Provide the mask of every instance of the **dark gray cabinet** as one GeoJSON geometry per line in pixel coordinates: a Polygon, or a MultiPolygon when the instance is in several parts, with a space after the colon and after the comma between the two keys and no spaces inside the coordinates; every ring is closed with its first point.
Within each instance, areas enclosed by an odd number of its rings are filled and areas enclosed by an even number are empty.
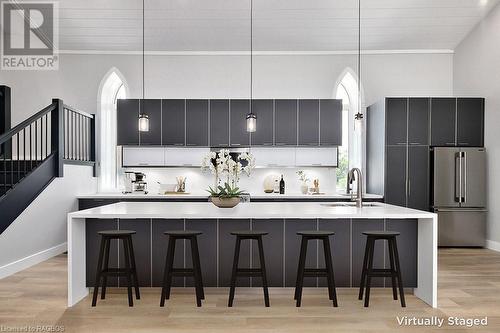
{"type": "MultiPolygon", "coordinates": [[[[194,230],[201,231],[202,235],[198,236],[197,242],[198,244],[203,281],[205,287],[217,287],[217,242],[213,241],[217,239],[217,220],[209,220],[187,219],[185,228],[188,230],[194,230]]],[[[192,267],[192,259],[191,242],[186,240],[185,249],[185,259],[186,267],[192,267]]],[[[186,286],[191,287],[195,285],[192,277],[186,277],[186,286]]]]}
{"type": "Polygon", "coordinates": [[[229,100],[210,100],[210,147],[225,147],[229,146],[229,100]]]}
{"type": "MultiPolygon", "coordinates": [[[[152,227],[150,219],[119,219],[119,230],[133,230],[136,232],[132,237],[133,246],[139,285],[142,286],[147,286],[151,285],[151,227],[152,227]]],[[[123,242],[119,241],[119,258],[120,262],[119,267],[125,267],[124,252],[123,242]]],[[[126,286],[127,280],[123,277],[119,277],[119,286],[126,286]]]]}
{"type": "Polygon", "coordinates": [[[252,108],[253,112],[257,117],[257,129],[255,133],[251,133],[251,139],[252,145],[268,146],[272,146],[274,142],[273,138],[274,126],[274,101],[269,99],[270,100],[252,100],[252,108]]]}
{"type": "Polygon", "coordinates": [[[185,100],[181,99],[169,99],[167,100],[162,100],[162,144],[168,146],[185,146],[185,100]]]}
{"type": "Polygon", "coordinates": [[[429,126],[430,104],[430,98],[408,98],[408,143],[411,145],[429,145],[429,126]]]}
{"type": "Polygon", "coordinates": [[[457,98],[457,146],[469,146],[480,147],[484,146],[484,98],[457,98]]]}
{"type": "MultiPolygon", "coordinates": [[[[263,236],[263,245],[267,277],[269,287],[283,287],[284,283],[284,252],[277,249],[282,249],[285,242],[283,231],[285,221],[283,219],[265,220],[254,220],[252,222],[252,229],[254,230],[265,231],[269,233],[265,236],[263,236]]],[[[257,242],[253,242],[252,251],[252,268],[260,268],[260,262],[258,246],[257,242]]],[[[262,286],[262,279],[253,277],[252,282],[252,287],[262,286]]]]}
{"type": "MultiPolygon", "coordinates": [[[[350,221],[341,219],[319,219],[319,230],[326,230],[335,232],[335,235],[330,237],[330,247],[332,252],[334,272],[336,286],[342,288],[346,287],[347,288],[351,287],[350,266],[351,264],[350,259],[352,254],[352,250],[350,242],[350,221]]],[[[325,263],[324,248],[322,242],[319,242],[318,255],[318,259],[319,267],[325,267],[325,263]]],[[[318,287],[327,287],[326,278],[318,278],[318,287]]]]}
{"type": "MultiPolygon", "coordinates": [[[[152,266],[151,275],[152,287],[162,287],[163,275],[166,258],[168,243],[168,236],[164,235],[164,232],[168,230],[184,230],[184,220],[182,219],[171,220],[159,219],[152,219],[152,225],[151,240],[152,244],[151,251],[151,260],[152,266]]],[[[176,242],[176,246],[174,252],[174,267],[183,268],[184,267],[184,241],[182,240],[176,242]]],[[[178,287],[184,287],[184,277],[174,277],[172,281],[173,286],[178,287]]]]}
{"type": "Polygon", "coordinates": [[[407,206],[414,209],[427,210],[429,209],[429,186],[430,182],[429,163],[429,159],[430,151],[428,146],[408,146],[408,173],[407,206]]]}
{"type": "Polygon", "coordinates": [[[456,98],[431,98],[431,146],[456,146],[456,139],[455,135],[456,131],[456,98]]]}
{"type": "MultiPolygon", "coordinates": [[[[229,286],[230,284],[235,247],[236,237],[230,234],[232,231],[243,230],[249,230],[251,221],[248,219],[230,219],[226,220],[222,219],[219,222],[219,286],[229,286]]],[[[251,262],[250,258],[251,254],[250,249],[250,241],[243,241],[240,248],[239,267],[242,268],[250,268],[251,262]]],[[[237,279],[237,286],[244,287],[250,287],[250,277],[242,277],[237,279]]]]}
{"type": "Polygon", "coordinates": [[[246,129],[246,117],[250,110],[250,101],[246,99],[239,99],[237,100],[230,100],[230,145],[235,147],[244,146],[248,146],[250,143],[250,133],[246,129]]]}
{"type": "MultiPolygon", "coordinates": [[[[406,220],[388,219],[386,222],[386,230],[391,231],[396,231],[401,234],[396,239],[400,261],[401,272],[403,284],[405,288],[413,288],[417,287],[417,252],[418,244],[417,240],[418,230],[418,220],[406,220]]],[[[385,255],[385,263],[389,263],[389,254],[386,248],[385,255]]],[[[386,280],[385,287],[391,287],[391,280],[387,277],[386,280]]]]}
{"type": "Polygon", "coordinates": [[[297,100],[275,100],[275,146],[297,146],[297,100]]]}
{"type": "MultiPolygon", "coordinates": [[[[296,234],[298,231],[309,230],[317,230],[317,219],[287,219],[285,229],[285,251],[286,255],[285,266],[285,287],[295,287],[296,281],[298,263],[301,245],[301,238],[296,234]]],[[[306,261],[306,268],[317,268],[317,248],[318,242],[314,240],[308,242],[306,261]]],[[[304,286],[309,287],[313,287],[317,285],[317,278],[313,277],[306,277],[304,280],[304,286]]]]}
{"type": "Polygon", "coordinates": [[[118,99],[117,102],[117,145],[139,145],[138,119],[140,107],[140,101],[137,99],[118,99]]]}
{"type": "Polygon", "coordinates": [[[118,145],[145,146],[164,145],[162,146],[235,147],[246,147],[251,144],[257,146],[342,146],[342,101],[333,99],[283,99],[279,100],[267,99],[258,100],[238,99],[233,100],[171,99],[150,99],[144,100],[127,99],[118,101],[118,133],[117,137],[118,145]],[[257,116],[257,131],[249,134],[246,128],[246,117],[251,109],[257,116]],[[150,120],[150,130],[146,132],[138,132],[138,117],[141,111],[147,114],[150,120]]]}
{"type": "Polygon", "coordinates": [[[320,146],[342,146],[342,100],[332,99],[321,99],[320,102],[320,146]]]}
{"type": "Polygon", "coordinates": [[[208,139],[209,118],[208,105],[208,100],[186,100],[186,146],[209,146],[208,139]]]}
{"type": "Polygon", "coordinates": [[[407,188],[406,176],[407,170],[407,145],[403,146],[386,146],[385,179],[385,191],[384,195],[386,203],[402,206],[406,206],[407,188]]]}
{"type": "Polygon", "coordinates": [[[298,142],[299,146],[317,146],[319,143],[319,100],[298,100],[298,142]]]}
{"type": "Polygon", "coordinates": [[[386,101],[386,121],[385,125],[386,131],[385,133],[386,137],[386,145],[407,145],[407,132],[408,112],[407,114],[408,98],[388,98],[386,101]]]}
{"type": "Polygon", "coordinates": [[[146,114],[149,118],[149,131],[145,132],[139,132],[140,141],[140,145],[162,145],[162,139],[161,135],[162,129],[162,107],[161,100],[155,99],[146,99],[140,101],[140,105],[141,113],[146,114]]]}
{"type": "MultiPolygon", "coordinates": [[[[85,236],[86,245],[85,243],[86,259],[86,287],[93,287],[95,282],[96,273],[100,247],[101,238],[98,234],[99,231],[108,230],[118,230],[118,219],[87,219],[85,223],[85,232],[86,238],[85,236]]],[[[118,245],[117,240],[112,240],[110,248],[109,267],[119,268],[118,263],[118,245]]],[[[118,287],[118,277],[108,277],[108,287],[118,287]]]]}

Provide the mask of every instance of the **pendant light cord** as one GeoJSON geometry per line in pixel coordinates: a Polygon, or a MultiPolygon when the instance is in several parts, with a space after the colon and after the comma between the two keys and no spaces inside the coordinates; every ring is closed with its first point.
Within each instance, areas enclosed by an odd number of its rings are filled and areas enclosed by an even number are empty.
{"type": "Polygon", "coordinates": [[[361,79],[361,0],[358,0],[358,113],[357,117],[362,117],[361,110],[361,79]]]}
{"type": "MultiPolygon", "coordinates": [[[[253,94],[253,0],[250,0],[250,106],[252,106],[253,94]]],[[[252,109],[249,111],[252,112],[252,109]]]]}
{"type": "Polygon", "coordinates": [[[146,98],[145,97],[145,0],[142,0],[142,99],[146,98]]]}

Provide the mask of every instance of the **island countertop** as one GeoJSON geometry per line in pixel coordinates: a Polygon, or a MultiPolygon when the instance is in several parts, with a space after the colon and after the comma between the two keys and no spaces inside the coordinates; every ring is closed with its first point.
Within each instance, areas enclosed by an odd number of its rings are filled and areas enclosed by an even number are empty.
{"type": "Polygon", "coordinates": [[[369,203],[364,208],[358,208],[349,203],[344,204],[340,203],[294,202],[276,202],[242,203],[235,207],[222,209],[215,206],[211,203],[197,202],[121,202],[71,213],[68,217],[77,218],[111,218],[134,219],[138,218],[153,219],[171,219],[186,218],[195,219],[199,218],[216,219],[246,218],[263,219],[271,219],[275,218],[292,219],[318,218],[323,219],[333,218],[338,219],[404,219],[413,218],[418,219],[437,218],[437,214],[381,203],[369,203]]]}
{"type": "MultiPolygon", "coordinates": [[[[205,241],[200,242],[204,264],[203,268],[207,286],[226,288],[233,243],[230,229],[261,229],[269,232],[267,244],[269,253],[271,285],[278,287],[291,287],[295,281],[298,241],[296,234],[297,230],[333,230],[335,235],[337,271],[339,286],[356,289],[365,243],[362,230],[394,230],[400,232],[400,254],[403,259],[402,268],[414,295],[433,307],[437,307],[437,214],[375,202],[366,203],[364,207],[358,208],[349,202],[257,202],[241,203],[233,208],[219,208],[208,202],[139,201],[135,202],[119,202],[74,212],[68,214],[68,307],[72,306],[87,296],[94,272],[99,230],[128,228],[137,231],[137,244],[142,279],[141,286],[157,287],[164,260],[165,230],[202,230],[205,241]],[[347,256],[337,256],[341,253],[351,253],[347,256]]],[[[320,256],[313,248],[312,264],[320,262],[320,256]]],[[[379,250],[378,257],[379,264],[385,265],[384,252],[379,250]]],[[[116,255],[113,260],[120,263],[116,255]]]]}

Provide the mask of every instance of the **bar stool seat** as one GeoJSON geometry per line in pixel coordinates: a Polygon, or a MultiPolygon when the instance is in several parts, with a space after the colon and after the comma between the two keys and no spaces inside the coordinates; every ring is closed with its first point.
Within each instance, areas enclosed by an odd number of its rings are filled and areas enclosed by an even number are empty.
{"type": "Polygon", "coordinates": [[[397,301],[397,286],[399,288],[401,306],[406,308],[399,258],[397,247],[396,237],[400,235],[400,232],[394,231],[366,231],[361,233],[367,236],[360,286],[359,295],[358,299],[362,301],[364,292],[366,289],[364,306],[368,308],[369,304],[371,281],[371,277],[391,277],[393,295],[393,299],[397,301]],[[388,244],[390,265],[390,269],[380,268],[373,268],[373,262],[375,242],[378,240],[386,240],[388,244]]]}
{"type": "Polygon", "coordinates": [[[201,268],[197,237],[198,236],[204,234],[200,231],[188,230],[170,230],[163,233],[168,236],[168,245],[163,280],[160,306],[163,307],[165,303],[165,300],[170,298],[171,285],[173,276],[190,277],[194,277],[196,296],[197,307],[201,307],[201,301],[205,298],[204,294],[201,268]],[[174,260],[176,240],[190,240],[193,268],[177,268],[173,266],[174,260]]]}
{"type": "Polygon", "coordinates": [[[228,307],[232,307],[234,299],[237,277],[261,277],[264,295],[265,304],[266,308],[270,306],[268,290],[267,276],[266,271],[262,237],[268,234],[269,232],[253,230],[245,230],[241,231],[236,231],[230,232],[231,235],[235,235],[236,239],[234,256],[230,287],[230,291],[228,303],[228,307]],[[258,244],[260,267],[258,268],[238,268],[241,243],[242,240],[256,240],[258,244]]]}
{"type": "Polygon", "coordinates": [[[136,234],[136,231],[130,230],[106,230],[97,232],[101,237],[101,242],[93,294],[92,305],[96,307],[98,291],[101,280],[102,282],[101,299],[105,299],[107,284],[107,280],[108,276],[126,277],[127,282],[127,286],[129,306],[133,307],[132,286],[134,287],[136,299],[140,299],[140,294],[134,253],[132,239],[132,235],[136,234]],[[109,263],[110,247],[112,239],[123,240],[125,267],[123,268],[110,268],[109,263]]]}
{"type": "Polygon", "coordinates": [[[301,248],[300,252],[296,284],[294,300],[296,300],[296,306],[299,307],[301,306],[303,283],[304,277],[326,277],[328,282],[329,299],[332,300],[334,308],[338,306],[335,282],[333,268],[333,262],[330,245],[329,237],[335,235],[336,232],[324,230],[309,230],[305,231],[299,231],[295,234],[301,236],[301,248]],[[323,241],[324,254],[325,260],[325,268],[305,268],[308,240],[319,240],[323,241]]]}

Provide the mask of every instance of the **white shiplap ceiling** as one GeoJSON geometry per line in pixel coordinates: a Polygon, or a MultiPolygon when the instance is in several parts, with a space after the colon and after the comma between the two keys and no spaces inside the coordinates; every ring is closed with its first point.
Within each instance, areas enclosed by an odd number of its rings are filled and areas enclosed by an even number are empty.
{"type": "MultiPolygon", "coordinates": [[[[454,49],[467,34],[500,0],[361,0],[361,37],[363,50],[409,50],[454,49]]],[[[250,0],[145,0],[145,50],[150,51],[248,51],[250,47],[250,0]]],[[[255,51],[272,51],[333,52],[356,50],[358,33],[357,27],[358,13],[357,0],[254,0],[253,46],[255,51]]],[[[142,50],[142,0],[63,0],[58,2],[60,7],[60,49],[75,51],[133,52],[142,50]]]]}

